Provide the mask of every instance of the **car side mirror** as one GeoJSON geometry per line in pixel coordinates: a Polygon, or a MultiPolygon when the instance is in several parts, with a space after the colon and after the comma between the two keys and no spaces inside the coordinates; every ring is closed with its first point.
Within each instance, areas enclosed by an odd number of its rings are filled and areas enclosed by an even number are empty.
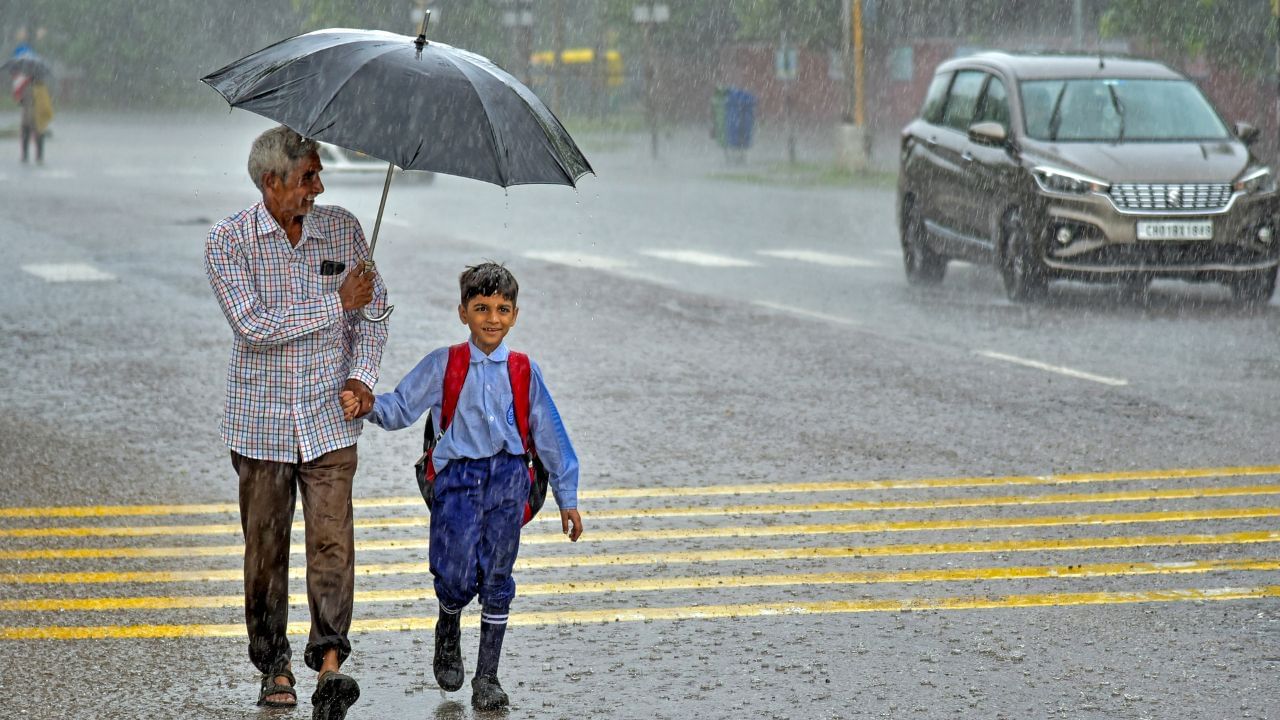
{"type": "Polygon", "coordinates": [[[1007,129],[1000,123],[991,121],[985,121],[971,125],[968,130],[969,139],[974,142],[987,145],[997,146],[1005,144],[1008,139],[1007,129]]]}
{"type": "Polygon", "coordinates": [[[1246,145],[1252,144],[1258,138],[1259,132],[1258,128],[1248,123],[1242,122],[1237,122],[1234,127],[1235,133],[1240,140],[1246,145]]]}

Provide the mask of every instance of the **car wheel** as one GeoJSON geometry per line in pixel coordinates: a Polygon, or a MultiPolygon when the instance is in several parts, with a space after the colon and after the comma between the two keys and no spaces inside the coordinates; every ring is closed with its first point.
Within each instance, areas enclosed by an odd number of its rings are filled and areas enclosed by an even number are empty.
{"type": "Polygon", "coordinates": [[[1277,279],[1277,267],[1267,270],[1242,274],[1231,280],[1229,284],[1236,302],[1243,305],[1262,305],[1269,302],[1275,290],[1277,279]]]}
{"type": "Polygon", "coordinates": [[[1047,272],[1034,241],[1034,235],[1028,232],[1020,210],[1014,209],[1007,214],[1002,226],[1002,241],[999,261],[1001,274],[1008,297],[1013,301],[1022,302],[1038,300],[1044,297],[1047,289],[1047,272]]]}
{"type": "Polygon", "coordinates": [[[905,272],[909,285],[935,285],[941,282],[945,274],[947,262],[947,258],[928,247],[924,232],[923,224],[913,204],[905,204],[901,220],[900,234],[905,272]]]}

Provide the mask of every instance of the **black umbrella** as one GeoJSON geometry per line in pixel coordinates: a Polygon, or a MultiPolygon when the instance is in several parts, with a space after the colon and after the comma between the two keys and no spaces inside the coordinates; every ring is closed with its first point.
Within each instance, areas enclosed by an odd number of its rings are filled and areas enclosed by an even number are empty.
{"type": "Polygon", "coordinates": [[[29,76],[36,82],[46,82],[52,74],[52,69],[48,62],[34,53],[29,52],[12,58],[0,65],[0,69],[6,70],[12,75],[24,74],[29,76]]]}
{"type": "Polygon", "coordinates": [[[372,256],[393,168],[431,171],[482,180],[506,187],[521,184],[573,184],[592,168],[561,123],[533,92],[486,58],[445,44],[425,41],[429,12],[418,38],[379,31],[328,29],[304,34],[276,43],[202,78],[234,107],[249,110],[288,126],[305,137],[342,146],[390,163],[370,247],[372,256]]]}

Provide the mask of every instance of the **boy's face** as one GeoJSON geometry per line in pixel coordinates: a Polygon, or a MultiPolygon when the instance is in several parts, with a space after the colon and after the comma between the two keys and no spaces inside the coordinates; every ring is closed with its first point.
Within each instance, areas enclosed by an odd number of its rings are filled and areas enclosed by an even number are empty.
{"type": "Polygon", "coordinates": [[[474,296],[458,308],[460,321],[469,327],[474,344],[486,354],[493,352],[501,343],[517,319],[518,309],[513,302],[500,295],[474,296]]]}

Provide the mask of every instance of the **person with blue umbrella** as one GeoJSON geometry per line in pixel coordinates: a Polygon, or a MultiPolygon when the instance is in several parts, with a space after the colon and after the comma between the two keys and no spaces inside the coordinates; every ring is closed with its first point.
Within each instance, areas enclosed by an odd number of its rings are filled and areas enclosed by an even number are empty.
{"type": "Polygon", "coordinates": [[[30,161],[30,145],[35,144],[35,159],[38,164],[43,164],[45,141],[53,115],[52,99],[48,86],[52,73],[50,65],[25,42],[16,47],[12,57],[2,65],[12,76],[12,95],[21,107],[20,134],[21,162],[26,163],[30,161]]]}

